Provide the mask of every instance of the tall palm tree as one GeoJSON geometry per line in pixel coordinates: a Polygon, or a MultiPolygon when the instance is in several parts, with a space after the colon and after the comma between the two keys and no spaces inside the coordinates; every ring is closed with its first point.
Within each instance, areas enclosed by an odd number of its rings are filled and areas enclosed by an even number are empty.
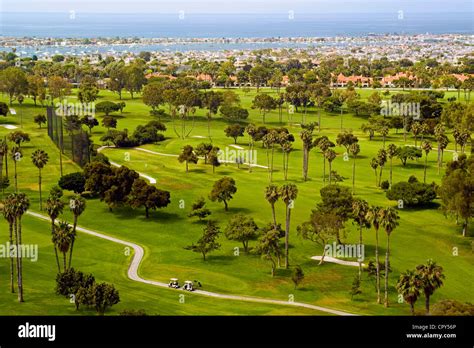
{"type": "Polygon", "coordinates": [[[354,143],[350,145],[348,150],[349,152],[353,157],[352,177],[352,194],[355,194],[355,178],[356,160],[357,156],[360,152],[360,146],[358,143],[354,143]]]}
{"type": "Polygon", "coordinates": [[[324,153],[324,156],[327,160],[329,164],[329,185],[331,185],[332,173],[332,162],[336,157],[336,153],[335,151],[331,149],[327,149],[324,153]]]}
{"type": "Polygon", "coordinates": [[[394,229],[398,226],[398,222],[399,216],[397,211],[394,208],[390,207],[388,208],[384,208],[379,211],[380,224],[384,229],[387,235],[386,257],[385,260],[385,289],[384,306],[387,307],[389,306],[388,293],[388,282],[389,268],[390,246],[390,236],[394,229]]]}
{"type": "MultiPolygon", "coordinates": [[[[364,200],[360,199],[355,199],[352,204],[352,214],[353,220],[357,223],[359,230],[359,246],[361,247],[363,242],[363,238],[362,233],[363,228],[369,228],[370,224],[366,217],[368,210],[369,212],[369,207],[368,203],[364,200]]],[[[359,281],[361,280],[362,268],[362,261],[359,261],[359,270],[358,277],[359,281]]],[[[361,260],[361,255],[358,255],[359,260],[361,260]]]]}
{"type": "Polygon", "coordinates": [[[38,169],[39,173],[38,177],[39,189],[39,204],[40,212],[42,209],[42,177],[41,172],[44,167],[48,162],[49,161],[49,157],[47,153],[43,150],[39,149],[35,151],[34,151],[31,157],[33,163],[38,169]]]}
{"type": "Polygon", "coordinates": [[[424,152],[425,152],[425,156],[424,173],[424,183],[426,183],[426,179],[427,163],[427,157],[429,153],[432,149],[431,143],[427,141],[423,141],[421,147],[424,152]]]}
{"type": "Polygon", "coordinates": [[[380,187],[381,185],[383,170],[384,167],[387,161],[387,151],[384,149],[380,149],[377,154],[377,159],[379,167],[380,167],[379,176],[378,186],[380,187]]]}
{"type": "Polygon", "coordinates": [[[408,270],[405,272],[400,274],[399,280],[396,286],[398,293],[403,296],[404,300],[410,305],[412,315],[415,315],[414,305],[420,295],[420,288],[421,280],[418,273],[412,270],[408,270]]]}
{"type": "Polygon", "coordinates": [[[387,153],[390,163],[390,172],[389,179],[390,187],[392,186],[392,182],[393,166],[393,158],[397,155],[398,149],[396,145],[394,144],[389,144],[387,149],[387,153]]]}
{"type": "Polygon", "coordinates": [[[370,163],[371,168],[374,170],[375,174],[376,183],[376,187],[378,187],[378,178],[377,169],[379,165],[377,158],[372,158],[372,159],[370,163]]]}
{"type": "MultiPolygon", "coordinates": [[[[63,212],[64,204],[58,197],[53,197],[51,196],[47,199],[46,204],[46,210],[51,220],[51,234],[54,235],[55,231],[55,222],[59,215],[63,212]]],[[[54,247],[57,264],[58,268],[58,272],[61,272],[58,253],[56,246],[57,245],[53,243],[54,247]]]]}
{"type": "Polygon", "coordinates": [[[292,143],[289,141],[287,141],[282,144],[283,164],[284,180],[286,181],[288,178],[289,160],[289,156],[292,150],[293,150],[292,143]]]}
{"type": "Polygon", "coordinates": [[[271,184],[265,188],[265,198],[269,203],[271,205],[274,228],[276,229],[277,224],[275,208],[275,204],[278,200],[280,197],[279,188],[275,185],[271,184]]]}
{"type": "Polygon", "coordinates": [[[22,259],[19,251],[22,244],[22,217],[28,209],[30,204],[28,197],[23,193],[16,193],[12,195],[12,201],[13,213],[15,217],[15,222],[14,226],[15,234],[15,240],[17,253],[16,254],[17,275],[18,297],[18,302],[24,302],[23,291],[22,264],[22,259]]]}
{"type": "Polygon", "coordinates": [[[421,282],[421,287],[423,290],[425,297],[425,304],[426,314],[429,314],[430,310],[430,298],[436,289],[440,288],[443,284],[443,279],[446,277],[443,273],[443,268],[434,261],[430,259],[426,265],[421,265],[417,266],[416,270],[420,278],[421,282]]]}
{"type": "Polygon", "coordinates": [[[21,160],[22,156],[23,156],[20,147],[16,146],[13,146],[10,150],[10,155],[14,163],[14,172],[15,188],[15,192],[18,192],[18,188],[17,171],[17,162],[21,160]]]}
{"type": "MultiPolygon", "coordinates": [[[[9,245],[12,246],[13,244],[13,235],[14,225],[16,221],[14,209],[14,204],[13,197],[10,195],[3,200],[2,205],[2,210],[4,218],[8,222],[9,226],[9,245]]],[[[13,293],[15,292],[14,279],[14,274],[15,262],[13,258],[9,252],[10,264],[10,282],[11,292],[13,293]]]]}
{"type": "Polygon", "coordinates": [[[323,154],[323,182],[325,185],[326,181],[326,158],[324,155],[327,150],[331,147],[335,147],[335,144],[328,139],[327,136],[322,136],[316,141],[315,141],[323,154]]]}
{"type": "Polygon", "coordinates": [[[376,270],[376,277],[377,299],[377,303],[379,304],[381,303],[380,286],[380,274],[379,251],[379,236],[378,232],[380,227],[380,219],[379,212],[381,209],[381,207],[375,206],[371,206],[367,212],[366,217],[367,221],[374,227],[375,233],[375,248],[376,270]]]}
{"type": "Polygon", "coordinates": [[[289,265],[288,258],[289,260],[289,242],[290,222],[292,205],[294,201],[297,197],[298,191],[297,186],[293,184],[285,184],[280,188],[279,195],[285,204],[286,208],[286,216],[285,239],[285,268],[288,269],[289,265]]]}
{"type": "Polygon", "coordinates": [[[314,146],[312,130],[305,129],[301,132],[300,137],[301,138],[303,145],[303,177],[304,181],[307,181],[308,176],[309,154],[311,150],[314,146]]]}
{"type": "MultiPolygon", "coordinates": [[[[84,211],[86,207],[86,200],[82,197],[80,195],[76,195],[75,197],[70,200],[70,204],[69,205],[70,209],[74,216],[73,226],[73,230],[74,238],[77,234],[76,231],[78,218],[84,211]]],[[[71,268],[72,257],[75,238],[72,241],[70,249],[69,263],[68,268],[71,268]]]]}
{"type": "MultiPolygon", "coordinates": [[[[6,160],[8,156],[8,145],[6,140],[2,139],[0,139],[0,181],[2,184],[2,196],[4,191],[3,184],[4,179],[3,178],[3,167],[4,159],[6,160]]],[[[8,174],[7,177],[8,179],[8,174]]]]}
{"type": "Polygon", "coordinates": [[[414,136],[415,146],[416,148],[417,146],[417,138],[421,131],[422,131],[421,124],[418,122],[414,122],[411,126],[411,130],[414,136]]]}
{"type": "Polygon", "coordinates": [[[56,227],[55,225],[54,232],[52,237],[52,241],[56,247],[63,255],[63,261],[64,273],[67,269],[67,254],[74,239],[75,238],[72,226],[65,221],[60,221],[56,227]]]}

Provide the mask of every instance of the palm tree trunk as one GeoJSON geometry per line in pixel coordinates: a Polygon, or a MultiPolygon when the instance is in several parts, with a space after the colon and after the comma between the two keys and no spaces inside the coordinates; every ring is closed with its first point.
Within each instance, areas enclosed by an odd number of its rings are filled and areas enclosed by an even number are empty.
{"type": "Polygon", "coordinates": [[[16,160],[14,160],[14,173],[15,189],[16,194],[18,191],[17,174],[17,167],[16,160]]]}
{"type": "MultiPolygon", "coordinates": [[[[53,244],[55,253],[56,260],[58,269],[58,273],[60,273],[61,272],[59,258],[57,248],[55,244],[53,244]]],[[[52,220],[52,235],[54,235],[55,225],[54,220],[52,220]]]]}
{"type": "Polygon", "coordinates": [[[331,185],[332,177],[332,163],[333,162],[329,161],[329,185],[331,185]]]}
{"type": "Polygon", "coordinates": [[[41,169],[39,169],[39,202],[40,200],[39,205],[40,211],[42,211],[42,184],[41,169]]]}
{"type": "Polygon", "coordinates": [[[20,251],[19,253],[20,248],[19,233],[19,227],[18,220],[19,219],[15,218],[14,229],[15,234],[16,254],[16,261],[17,275],[18,297],[18,301],[23,303],[22,286],[21,274],[20,251]]]}
{"type": "Polygon", "coordinates": [[[430,311],[430,295],[425,293],[425,305],[426,315],[429,315],[430,311]]]}
{"type": "Polygon", "coordinates": [[[390,189],[392,186],[392,182],[393,166],[393,160],[394,159],[390,158],[390,177],[389,175],[390,181],[390,189]]]}
{"type": "Polygon", "coordinates": [[[376,229],[376,243],[375,248],[376,268],[376,278],[377,298],[377,303],[379,304],[381,303],[380,286],[380,273],[379,254],[379,244],[378,233],[378,229],[376,229]]]}
{"type": "Polygon", "coordinates": [[[356,163],[356,159],[355,155],[353,160],[352,177],[352,194],[355,194],[355,175],[356,163]]]}
{"type": "Polygon", "coordinates": [[[67,263],[66,252],[63,252],[63,260],[64,272],[66,272],[67,268],[67,263]]]}
{"type": "Polygon", "coordinates": [[[289,259],[288,261],[289,255],[289,236],[290,222],[291,210],[289,207],[289,205],[287,205],[286,210],[287,210],[286,215],[286,220],[285,239],[285,268],[288,269],[289,267],[289,259]]]}
{"type": "Polygon", "coordinates": [[[274,226],[275,230],[277,225],[276,217],[275,206],[273,202],[271,205],[272,210],[272,214],[274,226]]]}
{"type": "Polygon", "coordinates": [[[425,157],[424,175],[424,182],[426,185],[426,179],[427,163],[427,154],[425,157]]]}
{"type": "MultiPolygon", "coordinates": [[[[360,223],[359,228],[359,247],[363,246],[362,245],[362,226],[360,223]]],[[[359,261],[359,266],[358,275],[359,282],[361,281],[362,269],[362,261],[359,261]]],[[[359,256],[359,260],[361,255],[357,255],[359,256]]]]}
{"type": "Polygon", "coordinates": [[[390,246],[390,236],[388,233],[387,238],[387,246],[385,264],[385,292],[384,305],[385,307],[389,307],[388,294],[388,284],[389,266],[390,246]]]}
{"type": "Polygon", "coordinates": [[[72,268],[71,267],[73,250],[74,246],[76,233],[77,221],[78,218],[75,214],[74,216],[73,229],[73,233],[74,237],[72,240],[70,248],[69,258],[68,269],[72,268]]]}
{"type": "Polygon", "coordinates": [[[11,292],[13,293],[15,292],[14,279],[14,263],[15,265],[14,259],[11,255],[11,247],[13,244],[13,223],[9,223],[9,236],[10,250],[7,252],[9,252],[10,260],[10,278],[11,292]]]}

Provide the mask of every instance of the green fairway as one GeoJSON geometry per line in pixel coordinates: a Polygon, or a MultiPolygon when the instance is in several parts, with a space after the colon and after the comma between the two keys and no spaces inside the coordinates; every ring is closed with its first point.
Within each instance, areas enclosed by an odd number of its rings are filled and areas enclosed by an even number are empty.
{"type": "MultiPolygon", "coordinates": [[[[320,199],[320,190],[323,186],[323,157],[317,148],[310,151],[309,180],[304,182],[302,176],[302,143],[299,136],[303,115],[300,111],[290,115],[284,109],[282,125],[278,121],[278,111],[273,111],[266,115],[266,127],[286,126],[296,139],[290,157],[288,181],[297,184],[299,192],[292,213],[290,239],[290,266],[300,265],[306,274],[303,281],[296,290],[290,276],[292,270],[278,269],[274,278],[270,273],[270,263],[254,253],[244,254],[241,244],[220,236],[221,249],[210,254],[205,262],[199,254],[184,249],[199,238],[206,223],[187,217],[193,202],[202,196],[223,231],[232,214],[241,213],[253,217],[260,227],[272,220],[270,204],[264,198],[264,189],[269,183],[267,169],[254,167],[250,174],[246,165],[223,164],[212,173],[212,167],[200,160],[198,164],[190,164],[188,173],[176,157],[159,155],[134,149],[104,149],[103,153],[112,161],[157,179],[157,187],[171,192],[171,204],[166,208],[151,212],[147,220],[143,209],[117,208],[110,212],[106,204],[96,199],[87,199],[87,208],[79,220],[80,226],[141,245],[145,250],[145,256],[139,271],[142,278],[166,282],[173,277],[201,281],[204,290],[218,293],[255,296],[287,301],[292,300],[363,315],[406,315],[410,313],[408,304],[399,303],[395,285],[400,273],[432,258],[445,269],[446,278],[444,286],[435,292],[432,303],[446,298],[467,302],[472,301],[472,287],[468,279],[474,277],[472,242],[472,227],[467,237],[461,237],[461,227],[451,218],[446,218],[439,209],[439,199],[428,209],[399,208],[400,224],[391,237],[390,309],[377,304],[374,281],[363,275],[362,294],[352,300],[349,292],[358,267],[326,263],[320,266],[310,257],[322,254],[322,248],[297,236],[296,227],[305,221],[320,199]],[[208,196],[214,182],[226,175],[236,179],[237,191],[226,212],[223,204],[209,201],[208,196]],[[241,248],[237,256],[235,248],[241,248]]],[[[120,292],[121,302],[108,313],[116,314],[125,309],[145,309],[148,314],[173,315],[321,315],[325,313],[302,308],[216,299],[186,293],[185,303],[179,303],[179,292],[138,283],[127,278],[127,270],[131,257],[125,255],[123,246],[79,233],[74,249],[73,266],[85,272],[93,273],[98,280],[113,283],[120,292]]],[[[26,215],[24,219],[24,243],[39,245],[39,262],[24,261],[25,304],[17,304],[15,295],[8,293],[8,259],[0,260],[0,315],[55,315],[96,314],[85,310],[76,312],[72,303],[54,293],[56,268],[49,224],[26,215]]],[[[20,112],[24,131],[30,134],[31,141],[23,145],[24,157],[18,164],[18,188],[30,197],[32,211],[39,211],[38,172],[31,162],[30,156],[35,149],[41,148],[49,154],[50,160],[43,171],[43,198],[59,177],[59,152],[47,135],[47,130],[38,128],[33,122],[33,116],[46,111],[27,98],[22,106],[13,105],[19,115],[0,118],[0,137],[11,132],[1,125],[20,125],[20,112]]],[[[387,199],[384,191],[376,187],[374,172],[368,164],[382,146],[382,138],[377,133],[372,141],[360,129],[366,118],[344,113],[342,129],[353,132],[358,138],[361,150],[356,162],[355,195],[375,205],[396,207],[396,203],[387,199]]],[[[177,155],[185,145],[195,146],[202,142],[209,142],[205,109],[197,109],[193,131],[187,139],[178,138],[169,119],[164,120],[167,127],[166,141],[142,147],[158,153],[177,155]]],[[[153,119],[140,97],[130,99],[128,94],[123,98],[127,105],[122,115],[117,112],[118,128],[131,131],[153,119]]],[[[321,112],[321,135],[327,135],[334,143],[340,130],[341,116],[309,108],[305,123],[319,120],[317,112],[321,112]]],[[[406,181],[412,174],[423,180],[424,157],[416,161],[411,161],[404,167],[396,157],[393,161],[393,182],[406,181]]],[[[345,148],[336,146],[337,157],[331,166],[345,181],[339,184],[350,187],[352,180],[352,160],[344,161],[345,148]]],[[[233,139],[226,137],[223,130],[228,123],[217,114],[211,122],[212,143],[222,149],[233,145],[233,139]]],[[[236,89],[242,104],[250,113],[248,121],[262,126],[262,118],[258,111],[250,108],[256,90],[246,93],[236,89]]],[[[427,182],[440,183],[444,170],[438,175],[436,164],[436,140],[430,139],[434,148],[428,156],[427,182]]],[[[375,233],[372,229],[364,231],[366,262],[374,257],[375,233]]],[[[279,149],[275,151],[273,183],[283,185],[282,155],[279,149]]],[[[358,233],[350,220],[346,225],[346,243],[358,243],[358,233]]],[[[391,129],[385,144],[404,145],[403,134],[391,129]]],[[[267,154],[260,141],[256,145],[258,165],[267,166],[267,154]]],[[[96,145],[102,145],[100,138],[107,130],[100,126],[93,129],[92,138],[96,145]]],[[[0,242],[4,244],[8,237],[8,227],[3,218],[0,227],[0,242]]],[[[284,225],[285,209],[280,200],[276,205],[278,222],[284,225]]],[[[70,173],[82,170],[65,157],[64,172],[70,173]]],[[[100,100],[118,101],[117,95],[101,90],[100,100]]],[[[453,140],[444,155],[444,164],[452,159],[453,140]]],[[[385,233],[380,230],[381,259],[385,254],[385,233]]],[[[248,150],[248,136],[237,139],[238,146],[248,150]]],[[[13,164],[9,163],[10,187],[5,191],[13,192],[13,164]]],[[[366,99],[373,90],[356,90],[366,99]]],[[[383,180],[388,180],[389,168],[388,162],[384,169],[383,180]]],[[[65,208],[64,219],[72,221],[71,213],[65,208]]],[[[413,145],[414,141],[410,133],[405,145],[413,145]]],[[[457,92],[446,92],[444,97],[457,96],[457,92]]],[[[263,88],[262,92],[277,93],[263,88]]],[[[421,299],[416,308],[421,311],[421,299]]],[[[0,100],[8,101],[4,95],[0,100]]]]}

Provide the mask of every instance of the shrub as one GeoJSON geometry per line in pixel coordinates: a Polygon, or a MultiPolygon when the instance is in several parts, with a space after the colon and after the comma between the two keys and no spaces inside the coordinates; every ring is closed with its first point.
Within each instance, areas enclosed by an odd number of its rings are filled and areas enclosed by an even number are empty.
{"type": "Polygon", "coordinates": [[[58,183],[59,187],[60,187],[65,190],[73,191],[75,193],[80,194],[84,192],[85,190],[85,178],[83,173],[81,172],[76,172],[74,173],[68,174],[61,177],[58,183]]]}
{"type": "Polygon", "coordinates": [[[382,181],[381,184],[381,188],[384,190],[388,190],[390,188],[390,184],[388,180],[384,180],[386,181],[382,181]]]}
{"type": "Polygon", "coordinates": [[[9,108],[7,104],[3,102],[0,102],[0,115],[4,116],[8,116],[7,115],[9,111],[9,108]]]}
{"type": "Polygon", "coordinates": [[[436,193],[434,185],[425,184],[417,181],[415,182],[400,182],[393,185],[391,189],[387,191],[386,195],[389,200],[393,200],[395,201],[402,200],[406,206],[417,206],[424,205],[430,202],[436,198],[436,193]]]}
{"type": "Polygon", "coordinates": [[[121,110],[120,109],[120,106],[110,101],[104,101],[96,104],[95,109],[96,107],[96,111],[105,113],[106,117],[107,116],[112,112],[121,110]]]}

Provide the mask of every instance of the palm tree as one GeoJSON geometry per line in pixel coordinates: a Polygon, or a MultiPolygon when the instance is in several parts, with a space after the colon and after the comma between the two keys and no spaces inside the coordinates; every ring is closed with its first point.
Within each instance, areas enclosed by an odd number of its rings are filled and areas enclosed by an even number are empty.
{"type": "MultiPolygon", "coordinates": [[[[13,208],[14,203],[13,199],[11,195],[9,195],[3,200],[2,205],[3,205],[2,209],[5,220],[9,223],[9,246],[13,245],[13,231],[16,218],[14,214],[14,206],[13,208]]],[[[15,292],[14,279],[14,258],[10,255],[10,280],[11,292],[13,293],[15,292]]]]}
{"type": "MultiPolygon", "coordinates": [[[[70,204],[69,205],[70,209],[74,216],[73,227],[74,238],[77,235],[76,231],[78,218],[84,211],[86,207],[86,200],[82,197],[80,195],[76,195],[75,197],[70,200],[70,204]]],[[[75,238],[72,241],[70,249],[69,263],[68,268],[71,268],[72,257],[75,238]]]]}
{"type": "Polygon", "coordinates": [[[427,157],[429,153],[432,149],[431,143],[427,141],[423,141],[421,147],[424,152],[425,152],[425,156],[424,173],[424,183],[426,183],[426,179],[427,163],[427,157]]]}
{"type": "Polygon", "coordinates": [[[324,153],[324,156],[327,160],[329,164],[329,185],[331,185],[332,173],[332,162],[336,157],[336,153],[335,151],[331,149],[327,149],[324,153]]]}
{"type": "Polygon", "coordinates": [[[282,144],[283,164],[284,180],[286,181],[288,178],[289,160],[289,156],[292,150],[293,150],[292,143],[289,141],[287,141],[282,144]]]}
{"type": "MultiPolygon", "coordinates": [[[[64,204],[58,197],[53,197],[51,196],[47,199],[46,204],[46,210],[51,220],[51,234],[54,235],[55,231],[55,221],[62,212],[63,212],[64,204]]],[[[60,266],[57,248],[55,243],[53,243],[54,246],[56,259],[58,268],[58,272],[60,272],[61,271],[60,266]]]]}
{"type": "Polygon", "coordinates": [[[277,186],[272,184],[271,184],[265,188],[265,198],[269,203],[271,205],[273,220],[275,230],[277,226],[276,214],[275,209],[275,204],[278,200],[280,196],[279,195],[279,190],[277,186]]]}
{"type": "Polygon", "coordinates": [[[380,167],[379,177],[378,186],[380,187],[381,185],[383,170],[385,163],[386,165],[387,159],[387,153],[385,149],[380,149],[378,152],[377,156],[377,160],[378,164],[380,167]]]}
{"type": "Polygon", "coordinates": [[[387,235],[386,257],[385,260],[385,291],[384,306],[387,307],[389,306],[388,295],[388,282],[389,268],[390,246],[390,236],[394,229],[398,226],[398,222],[399,216],[397,211],[394,208],[390,207],[388,208],[384,208],[379,210],[379,214],[380,224],[384,229],[387,235]]]}
{"type": "Polygon", "coordinates": [[[396,145],[394,144],[389,144],[388,148],[387,149],[387,154],[390,161],[390,173],[389,178],[390,188],[392,185],[392,181],[393,163],[393,158],[397,155],[398,149],[396,145]]]}
{"type": "Polygon", "coordinates": [[[383,148],[385,148],[386,138],[388,136],[389,132],[389,127],[385,126],[381,128],[380,131],[379,131],[383,138],[383,148]]]}
{"type": "MultiPolygon", "coordinates": [[[[352,215],[354,220],[357,224],[359,228],[359,246],[361,247],[363,242],[362,233],[363,228],[369,228],[370,224],[366,217],[368,210],[369,212],[369,207],[368,203],[364,200],[360,199],[355,199],[352,204],[352,215]]],[[[358,278],[360,283],[362,271],[362,263],[363,262],[359,261],[359,269],[358,278]]],[[[359,260],[361,259],[361,255],[359,255],[359,260]]]]}
{"type": "Polygon", "coordinates": [[[39,149],[35,151],[34,151],[31,157],[33,164],[38,168],[39,172],[38,181],[39,179],[39,198],[40,202],[39,204],[40,212],[42,209],[42,178],[41,171],[43,167],[47,164],[49,160],[49,156],[48,155],[44,150],[39,149]]]}
{"type": "Polygon", "coordinates": [[[443,153],[447,146],[449,142],[449,140],[445,133],[445,127],[444,123],[440,123],[435,127],[434,132],[438,145],[437,164],[438,162],[438,174],[440,174],[440,168],[442,167],[443,153]]]}
{"type": "Polygon", "coordinates": [[[378,233],[380,226],[380,221],[379,212],[381,209],[381,207],[375,206],[371,206],[367,212],[366,217],[367,221],[374,227],[375,233],[375,248],[376,270],[376,277],[377,299],[377,303],[379,304],[381,303],[380,288],[380,274],[379,251],[379,242],[378,233]]]}
{"type": "Polygon", "coordinates": [[[421,281],[418,273],[412,270],[408,270],[401,274],[398,282],[396,288],[399,294],[403,296],[404,300],[410,305],[412,315],[415,315],[414,305],[418,298],[420,294],[420,287],[421,281]]]}
{"type": "Polygon", "coordinates": [[[430,298],[436,289],[440,288],[443,284],[443,279],[446,277],[443,273],[443,268],[434,261],[430,259],[426,265],[421,265],[417,266],[416,270],[420,278],[421,282],[421,288],[423,289],[425,297],[425,302],[426,314],[429,314],[430,308],[430,298]]]}
{"type": "Polygon", "coordinates": [[[322,137],[315,141],[323,154],[323,182],[325,185],[326,181],[326,160],[325,153],[330,147],[334,147],[335,145],[334,143],[329,140],[326,136],[322,136],[322,137]]]}
{"type": "Polygon", "coordinates": [[[52,241],[55,245],[58,250],[63,254],[63,261],[64,273],[67,269],[67,256],[66,256],[75,237],[73,229],[71,225],[65,221],[60,221],[57,226],[55,226],[54,232],[52,237],[52,241]]]}
{"type": "Polygon", "coordinates": [[[414,122],[411,126],[411,130],[414,136],[415,146],[416,148],[417,146],[417,137],[420,133],[422,131],[421,124],[418,122],[414,122]]]}
{"type": "Polygon", "coordinates": [[[377,159],[373,157],[370,163],[371,168],[374,170],[375,174],[376,183],[376,187],[378,187],[378,177],[377,170],[379,163],[377,159]]]}
{"type": "Polygon", "coordinates": [[[352,194],[355,194],[355,176],[356,160],[357,156],[360,152],[360,146],[358,143],[354,143],[349,146],[349,152],[353,157],[352,179],[352,194]]]}
{"type": "Polygon", "coordinates": [[[16,146],[13,146],[10,150],[10,155],[14,162],[14,172],[15,188],[15,192],[18,192],[18,188],[17,171],[17,162],[21,160],[22,156],[22,153],[20,147],[16,146]]]}
{"type": "Polygon", "coordinates": [[[14,227],[15,233],[15,240],[17,253],[16,257],[17,273],[18,297],[18,302],[24,302],[23,293],[22,265],[22,259],[19,251],[22,244],[22,217],[28,209],[30,204],[28,197],[23,193],[16,193],[11,195],[12,197],[12,211],[14,215],[15,219],[14,227]]]}
{"type": "Polygon", "coordinates": [[[307,129],[306,129],[301,132],[300,137],[302,141],[303,145],[303,177],[304,181],[307,181],[308,175],[309,154],[311,150],[314,146],[312,131],[307,129]]]}
{"type": "MultiPolygon", "coordinates": [[[[3,182],[3,166],[4,160],[5,158],[6,166],[5,164],[6,174],[6,178],[8,178],[7,162],[8,154],[8,144],[6,140],[2,139],[0,141],[0,182],[4,183],[3,182]]],[[[4,190],[2,187],[2,195],[4,190]]]]}
{"type": "Polygon", "coordinates": [[[298,190],[296,185],[292,184],[285,184],[280,188],[279,195],[285,204],[286,208],[286,217],[285,240],[285,268],[288,269],[289,265],[288,259],[289,255],[289,241],[290,223],[291,211],[294,200],[297,198],[298,190]]]}

